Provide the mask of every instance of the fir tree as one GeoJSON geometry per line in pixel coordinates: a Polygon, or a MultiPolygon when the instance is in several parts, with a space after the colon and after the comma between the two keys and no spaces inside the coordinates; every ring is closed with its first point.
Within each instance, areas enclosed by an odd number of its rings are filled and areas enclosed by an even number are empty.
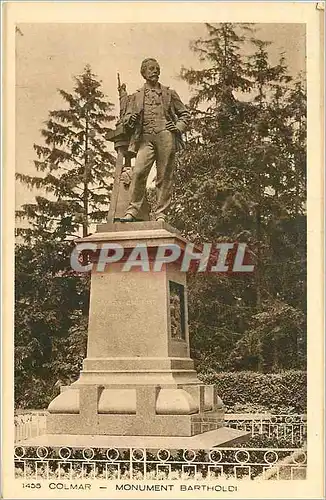
{"type": "Polygon", "coordinates": [[[41,131],[45,145],[33,145],[38,158],[34,163],[37,171],[44,175],[34,176],[19,173],[15,176],[28,187],[41,189],[45,194],[36,197],[36,202],[23,205],[21,210],[17,211],[17,217],[28,219],[29,228],[19,230],[18,234],[29,240],[48,237],[64,240],[68,237],[75,237],[81,227],[82,235],[87,236],[91,224],[103,220],[106,214],[112,182],[111,177],[114,161],[113,155],[108,151],[105,136],[109,129],[106,125],[115,118],[111,114],[113,105],[106,101],[100,87],[100,83],[91,71],[90,66],[86,66],[83,73],[75,78],[75,85],[73,93],[69,93],[62,89],[58,90],[67,105],[65,109],[50,111],[49,118],[41,131]]]}
{"type": "MultiPolygon", "coordinates": [[[[278,64],[271,66],[267,48],[270,43],[252,38],[252,28],[227,23],[215,26],[207,25],[208,39],[194,42],[193,47],[206,66],[201,70],[183,69],[182,76],[191,86],[194,94],[191,102],[193,121],[186,152],[179,158],[172,221],[191,239],[214,242],[226,240],[248,242],[254,258],[255,272],[252,277],[192,277],[190,287],[190,319],[194,332],[194,349],[202,360],[209,355],[216,368],[233,368],[232,352],[255,326],[254,316],[265,311],[274,314],[282,336],[286,337],[286,324],[281,325],[281,316],[277,311],[299,306],[301,297],[301,314],[292,314],[293,320],[298,319],[298,337],[302,337],[302,323],[305,271],[303,266],[305,250],[302,241],[304,224],[305,180],[305,96],[303,85],[293,81],[287,70],[285,59],[282,54],[278,64]],[[290,292],[292,286],[296,287],[295,300],[290,292]],[[281,254],[286,249],[286,260],[281,254]],[[296,283],[300,274],[300,286],[296,283]],[[212,345],[216,354],[212,355],[212,345]]],[[[277,362],[261,362],[261,342],[256,342],[257,354],[254,369],[264,369],[264,365],[283,367],[285,358],[279,357],[277,362]]]]}
{"type": "Polygon", "coordinates": [[[75,78],[75,85],[72,94],[64,90],[58,90],[67,106],[51,112],[41,132],[45,144],[34,146],[37,156],[35,167],[39,174],[34,176],[18,173],[16,178],[30,188],[37,188],[42,193],[35,198],[35,202],[23,205],[17,212],[17,218],[26,220],[28,225],[17,230],[20,242],[16,247],[15,320],[15,397],[18,405],[33,407],[45,407],[53,397],[53,389],[58,379],[69,379],[78,372],[85,353],[89,292],[89,278],[87,274],[79,276],[71,270],[70,259],[74,238],[88,235],[92,223],[104,220],[109,204],[114,158],[108,150],[105,138],[109,124],[114,118],[111,113],[113,105],[105,99],[100,83],[91,70],[87,65],[84,72],[75,78]]]}

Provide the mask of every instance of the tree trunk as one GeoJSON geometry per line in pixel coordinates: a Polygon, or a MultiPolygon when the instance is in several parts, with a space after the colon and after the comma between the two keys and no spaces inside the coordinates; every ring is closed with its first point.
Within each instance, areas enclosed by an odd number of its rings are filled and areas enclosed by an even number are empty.
{"type": "Polygon", "coordinates": [[[260,206],[258,206],[256,210],[256,230],[257,252],[257,256],[255,270],[256,297],[256,306],[258,313],[261,309],[262,298],[261,285],[261,219],[260,206]]]}
{"type": "Polygon", "coordinates": [[[89,161],[88,138],[89,127],[87,114],[86,113],[85,136],[85,146],[84,169],[84,180],[83,203],[83,237],[86,237],[88,234],[88,195],[89,197],[88,188],[88,177],[89,161]]]}

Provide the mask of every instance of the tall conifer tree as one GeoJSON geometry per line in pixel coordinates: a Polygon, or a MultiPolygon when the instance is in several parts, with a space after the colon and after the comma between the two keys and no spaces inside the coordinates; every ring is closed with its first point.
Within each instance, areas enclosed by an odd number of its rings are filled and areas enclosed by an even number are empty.
{"type": "Polygon", "coordinates": [[[182,76],[194,90],[191,102],[193,121],[187,149],[179,161],[175,193],[174,212],[171,219],[190,238],[211,241],[243,241],[250,245],[256,270],[252,277],[194,277],[190,297],[190,318],[194,333],[194,346],[198,356],[206,362],[208,356],[214,366],[224,368],[231,367],[261,369],[275,369],[299,364],[303,358],[296,350],[297,339],[302,337],[304,329],[304,312],[305,250],[303,242],[305,231],[305,95],[303,84],[292,80],[282,53],[278,64],[271,64],[268,49],[269,43],[253,38],[253,27],[227,23],[219,25],[207,25],[208,37],[197,41],[192,45],[204,65],[201,70],[183,69],[182,76]],[[246,344],[247,354],[241,347],[240,364],[238,349],[248,332],[254,332],[260,313],[267,314],[277,333],[275,342],[261,329],[256,332],[258,341],[246,344]],[[272,359],[266,359],[267,351],[263,346],[263,336],[278,345],[272,359]],[[293,346],[293,355],[286,360],[277,354],[286,344],[289,353],[288,343],[293,346]],[[281,321],[284,315],[292,319],[292,323],[281,321]],[[293,286],[296,291],[293,295],[290,290],[293,286]],[[296,281],[300,275],[300,286],[296,281]],[[293,314],[288,312],[294,306],[293,314]]]}
{"type": "Polygon", "coordinates": [[[70,254],[73,247],[73,240],[80,236],[87,236],[92,229],[92,224],[104,220],[108,210],[112,180],[114,158],[107,146],[106,136],[110,122],[115,119],[112,113],[113,106],[105,97],[101,89],[101,84],[87,65],[82,74],[76,77],[73,92],[58,90],[65,104],[61,109],[50,111],[49,117],[41,131],[43,143],[34,146],[37,157],[35,164],[37,175],[16,174],[16,178],[30,188],[40,191],[33,203],[24,204],[17,212],[17,219],[26,219],[27,225],[18,228],[19,243],[16,247],[15,318],[15,368],[16,400],[19,405],[34,407],[45,406],[53,395],[52,390],[57,380],[77,375],[85,350],[88,307],[89,279],[87,275],[78,276],[71,271],[70,254]]]}
{"type": "Polygon", "coordinates": [[[25,204],[16,216],[28,219],[30,228],[18,230],[24,238],[32,240],[49,237],[63,240],[69,237],[75,237],[81,228],[83,237],[87,235],[91,224],[103,220],[108,209],[109,193],[112,183],[112,171],[114,164],[114,157],[108,150],[105,138],[108,128],[108,123],[115,119],[112,113],[113,105],[105,99],[100,83],[92,72],[90,67],[86,66],[83,73],[75,78],[75,86],[72,94],[60,89],[59,92],[66,104],[66,108],[49,112],[49,117],[41,131],[45,144],[34,146],[38,158],[34,163],[37,170],[41,175],[35,176],[17,173],[16,177],[28,187],[41,189],[44,194],[35,197],[35,203],[25,204]]]}

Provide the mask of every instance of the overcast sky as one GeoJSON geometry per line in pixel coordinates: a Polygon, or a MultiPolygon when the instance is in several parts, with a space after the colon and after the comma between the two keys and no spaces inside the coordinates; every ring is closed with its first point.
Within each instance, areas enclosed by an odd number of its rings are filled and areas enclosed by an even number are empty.
{"type": "MultiPolygon", "coordinates": [[[[35,174],[33,160],[36,159],[33,144],[42,142],[40,133],[43,123],[47,118],[49,110],[58,109],[62,106],[62,99],[57,92],[58,87],[70,92],[74,85],[73,76],[81,73],[86,64],[90,64],[93,71],[102,82],[102,91],[115,105],[116,114],[118,113],[117,72],[121,74],[121,80],[127,84],[127,89],[130,94],[141,86],[143,81],[139,73],[140,62],[147,57],[156,57],[161,65],[161,83],[176,89],[183,101],[187,103],[190,95],[188,85],[178,78],[181,66],[199,68],[198,57],[190,49],[189,44],[193,40],[206,35],[205,24],[177,23],[162,24],[158,23],[126,24],[39,24],[20,24],[16,36],[16,170],[23,173],[35,174]]],[[[273,42],[269,49],[272,63],[276,63],[281,52],[285,52],[290,71],[293,75],[305,69],[305,24],[257,24],[257,37],[273,42]]],[[[34,194],[17,182],[16,197],[16,208],[23,203],[32,201],[34,194]]]]}

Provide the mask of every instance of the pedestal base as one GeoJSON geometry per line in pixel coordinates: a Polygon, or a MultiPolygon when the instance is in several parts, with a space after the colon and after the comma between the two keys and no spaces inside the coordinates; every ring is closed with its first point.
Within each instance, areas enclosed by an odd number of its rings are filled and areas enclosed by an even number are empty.
{"type": "MultiPolygon", "coordinates": [[[[83,369],[78,380],[72,384],[72,387],[91,384],[92,385],[100,385],[107,388],[121,387],[132,388],[138,385],[158,385],[162,388],[169,387],[185,384],[190,385],[198,385],[200,382],[194,369],[194,363],[192,359],[188,357],[149,357],[140,356],[136,357],[121,357],[93,358],[87,357],[83,362],[83,369]]],[[[179,342],[179,348],[184,347],[183,343],[179,342]]]]}
{"type": "MultiPolygon", "coordinates": [[[[199,381],[190,356],[186,275],[179,263],[164,252],[178,249],[180,257],[185,253],[187,242],[177,230],[163,222],[133,223],[100,225],[98,232],[78,241],[91,245],[92,251],[89,257],[92,265],[87,354],[79,379],[51,402],[48,409],[47,430],[48,434],[75,436],[74,442],[81,436],[98,436],[99,441],[108,436],[147,436],[157,443],[157,439],[184,438],[218,431],[224,426],[224,408],[214,386],[206,386],[199,381]],[[108,248],[122,250],[119,259],[108,257],[108,248]],[[144,262],[140,264],[139,258],[142,254],[144,262]],[[105,255],[104,264],[102,250],[105,255]]],[[[118,439],[117,446],[122,445],[118,439]]]]}
{"type": "Polygon", "coordinates": [[[138,448],[151,450],[164,449],[174,450],[185,449],[209,449],[213,447],[224,447],[236,445],[246,441],[251,436],[250,432],[224,427],[219,429],[206,432],[195,436],[187,437],[161,436],[112,436],[55,434],[47,434],[26,440],[21,445],[35,447],[42,446],[49,447],[88,448],[116,448],[120,449],[129,448],[138,448]]]}
{"type": "Polygon", "coordinates": [[[222,401],[218,396],[214,387],[201,385],[179,386],[164,388],[149,385],[130,388],[120,387],[106,388],[102,386],[88,385],[76,385],[65,390],[51,402],[47,419],[47,432],[51,434],[114,435],[183,436],[192,436],[206,431],[221,428],[224,424],[224,410],[222,401]]]}

